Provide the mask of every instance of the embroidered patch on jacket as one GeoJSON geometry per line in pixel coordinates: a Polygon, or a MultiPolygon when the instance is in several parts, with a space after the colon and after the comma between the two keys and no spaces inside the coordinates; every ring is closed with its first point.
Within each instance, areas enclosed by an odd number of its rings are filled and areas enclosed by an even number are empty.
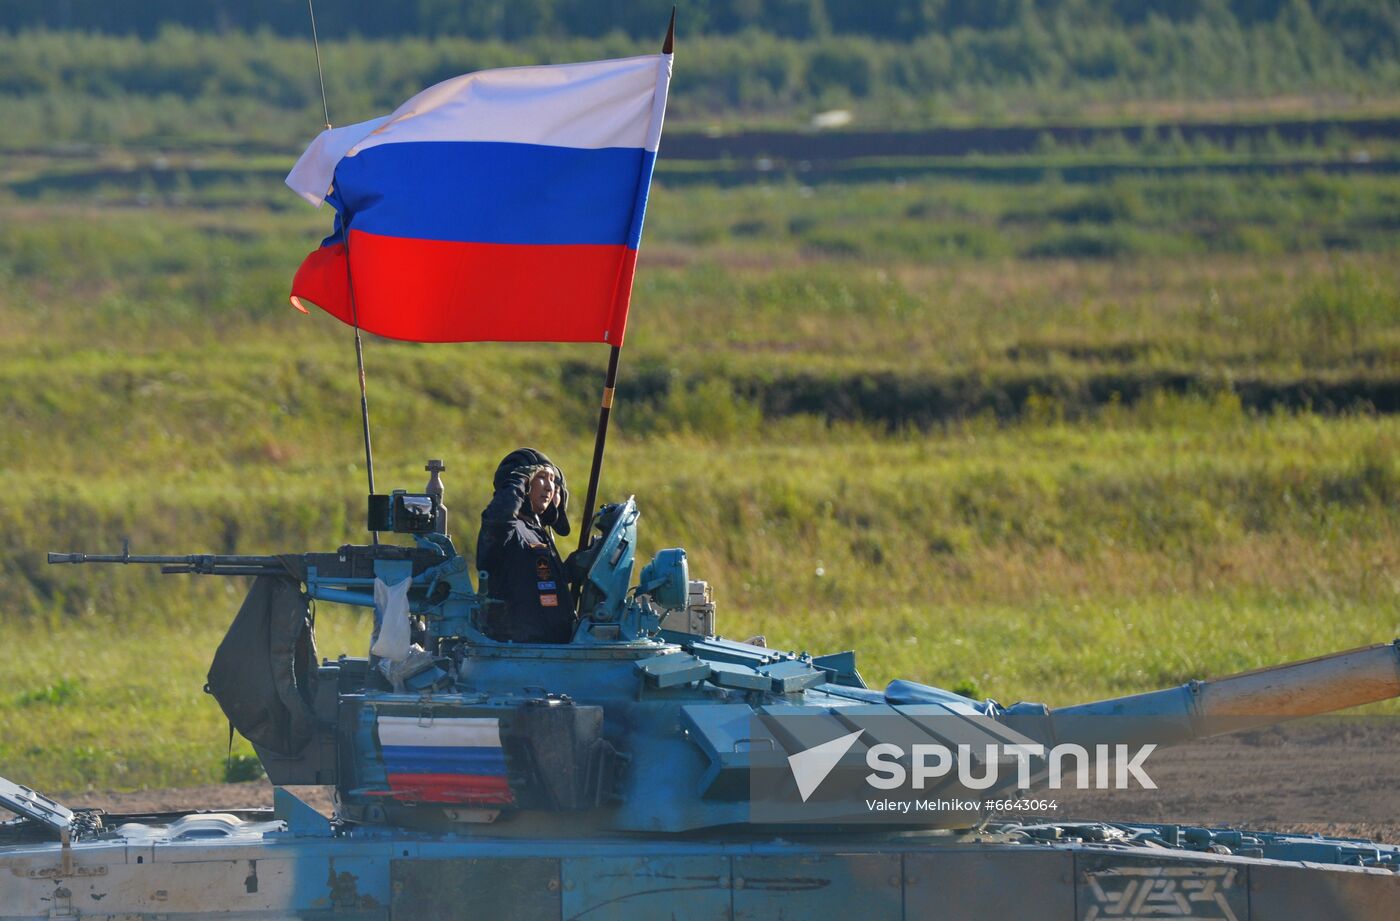
{"type": "Polygon", "coordinates": [[[551,580],[547,581],[538,581],[537,586],[538,590],[543,591],[553,591],[557,589],[556,583],[551,580]]]}
{"type": "Polygon", "coordinates": [[[549,593],[551,594],[540,594],[540,602],[542,606],[551,607],[558,606],[558,594],[549,593]]]}
{"type": "Polygon", "coordinates": [[[537,561],[536,566],[537,578],[540,580],[549,580],[553,575],[547,560],[542,558],[537,561]]]}

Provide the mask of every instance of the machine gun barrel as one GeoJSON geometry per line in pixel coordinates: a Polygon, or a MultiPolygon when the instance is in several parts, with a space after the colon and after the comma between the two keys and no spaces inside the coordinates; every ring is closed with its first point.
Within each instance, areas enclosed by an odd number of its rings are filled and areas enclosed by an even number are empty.
{"type": "Polygon", "coordinates": [[[134,555],[125,550],[120,554],[47,553],[48,564],[77,564],[94,563],[159,565],[163,574],[189,573],[231,576],[250,576],[287,574],[288,570],[277,556],[197,554],[189,555],[134,555]]]}

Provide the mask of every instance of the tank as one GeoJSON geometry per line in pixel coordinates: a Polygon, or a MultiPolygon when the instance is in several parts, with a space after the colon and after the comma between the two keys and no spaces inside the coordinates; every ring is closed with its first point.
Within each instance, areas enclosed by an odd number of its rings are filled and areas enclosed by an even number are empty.
{"type": "Polygon", "coordinates": [[[1400,848],[1368,841],[1239,829],[998,817],[1028,812],[1065,786],[1148,788],[1157,747],[1400,696],[1400,646],[1384,644],[1165,690],[1062,708],[979,700],[907,680],[869,688],[851,650],[809,655],[720,637],[710,586],[691,573],[683,549],[662,550],[637,571],[637,500],[605,505],[591,521],[592,543],[571,562],[581,613],[570,643],[524,644],[501,639],[508,615],[449,535],[438,460],[426,490],[370,497],[368,517],[376,542],[328,552],[257,556],[50,553],[51,564],[156,564],[169,573],[254,576],[253,586],[214,657],[206,689],[254,746],[276,791],[273,811],[130,816],[71,810],[18,783],[0,782],[0,802],[22,817],[0,828],[0,918],[564,918],[1099,919],[1103,918],[1376,919],[1400,916],[1400,848]],[[374,609],[368,655],[318,661],[310,605],[317,600],[374,609]],[[284,788],[312,784],[334,787],[336,814],[328,819],[284,788]]]}

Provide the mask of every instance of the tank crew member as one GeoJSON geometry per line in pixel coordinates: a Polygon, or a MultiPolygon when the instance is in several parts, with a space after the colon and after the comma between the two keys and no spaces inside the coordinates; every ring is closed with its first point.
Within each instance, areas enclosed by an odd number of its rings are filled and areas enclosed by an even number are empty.
{"type": "Polygon", "coordinates": [[[543,453],[526,447],[507,454],[495,471],[493,498],[484,510],[477,542],[477,569],[487,573],[489,594],[506,602],[506,624],[495,637],[520,642],[562,643],[571,640],[575,617],[575,605],[567,579],[565,566],[554,543],[553,531],[565,537],[571,532],[567,514],[568,492],[562,472],[543,453]]]}

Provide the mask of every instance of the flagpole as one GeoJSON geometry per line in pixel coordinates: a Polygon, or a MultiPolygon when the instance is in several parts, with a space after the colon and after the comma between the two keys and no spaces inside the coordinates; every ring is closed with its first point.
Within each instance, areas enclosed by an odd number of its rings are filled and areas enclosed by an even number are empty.
{"type": "Polygon", "coordinates": [[[596,501],[611,408],[614,399],[617,371],[620,355],[620,347],[614,345],[610,350],[610,356],[602,395],[599,419],[581,530],[579,546],[580,550],[586,549],[591,541],[591,521],[596,501]]]}
{"type": "MultiPolygon", "coordinates": [[[[352,323],[354,330],[356,358],[360,396],[363,439],[367,471],[368,491],[371,496],[375,493],[375,483],[365,371],[361,331],[358,322],[357,308],[350,264],[350,235],[348,221],[343,227],[345,236],[347,288],[350,302],[352,323]]],[[[326,130],[332,129],[329,111],[315,18],[313,0],[307,0],[319,82],[321,91],[326,130]]],[[[373,544],[378,546],[379,540],[377,532],[370,530],[373,544]]]]}
{"type": "MultiPolygon", "coordinates": [[[[596,502],[611,409],[614,400],[620,352],[620,346],[611,346],[602,396],[589,482],[580,530],[579,551],[586,549],[591,541],[591,524],[596,502]]],[[[663,43],[662,54],[673,54],[676,9],[673,5],[666,35],[663,43]]]]}
{"type": "MultiPolygon", "coordinates": [[[[351,271],[350,254],[350,233],[348,223],[345,227],[345,235],[347,282],[355,341],[355,346],[360,393],[363,439],[367,468],[368,488],[371,495],[375,494],[375,484],[365,372],[361,331],[358,321],[357,308],[351,271]]],[[[378,543],[377,533],[372,531],[374,542],[378,543]]]]}

